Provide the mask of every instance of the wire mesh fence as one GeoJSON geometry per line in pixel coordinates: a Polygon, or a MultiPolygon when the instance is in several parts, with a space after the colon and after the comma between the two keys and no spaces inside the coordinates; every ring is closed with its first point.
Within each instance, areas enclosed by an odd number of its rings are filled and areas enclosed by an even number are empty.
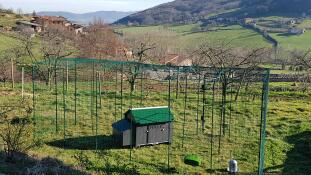
{"type": "MultiPolygon", "coordinates": [[[[227,168],[229,159],[238,159],[240,172],[263,174],[264,160],[265,128],[268,98],[269,70],[256,68],[241,69],[233,68],[213,68],[193,66],[189,67],[180,67],[165,65],[144,64],[135,62],[125,62],[76,58],[70,59],[54,60],[50,62],[40,62],[34,66],[33,71],[33,118],[36,124],[36,131],[35,136],[49,145],[64,152],[71,150],[99,151],[104,150],[113,152],[112,159],[117,157],[125,162],[136,165],[147,172],[151,169],[166,169],[188,174],[203,171],[214,173],[221,173],[227,168]],[[112,124],[124,118],[124,113],[133,108],[155,107],[157,106],[168,106],[174,116],[172,142],[171,144],[163,144],[152,147],[148,146],[137,148],[131,144],[131,147],[122,147],[113,133],[112,124]],[[202,160],[202,166],[198,168],[190,168],[183,163],[183,157],[188,154],[198,154],[202,160]]],[[[131,131],[130,137],[132,143],[133,135],[131,131]]]]}

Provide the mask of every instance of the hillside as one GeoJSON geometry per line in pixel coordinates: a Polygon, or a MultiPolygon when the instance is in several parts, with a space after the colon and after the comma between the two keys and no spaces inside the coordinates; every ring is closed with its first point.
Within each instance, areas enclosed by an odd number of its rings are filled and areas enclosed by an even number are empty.
{"type": "Polygon", "coordinates": [[[1,10],[0,11],[0,27],[13,27],[15,26],[17,21],[23,21],[21,20],[29,21],[30,19],[30,17],[29,16],[25,16],[12,13],[14,12],[9,12],[1,10]]]}
{"type": "Polygon", "coordinates": [[[125,37],[137,34],[157,33],[163,31],[170,31],[176,37],[174,38],[175,42],[174,46],[183,50],[193,49],[208,41],[208,42],[217,43],[221,41],[228,41],[233,45],[237,47],[247,47],[251,48],[262,47],[271,47],[273,46],[260,35],[252,30],[246,29],[238,25],[234,25],[225,27],[219,27],[216,31],[200,32],[191,32],[194,28],[198,27],[198,24],[188,24],[189,25],[162,26],[161,25],[155,26],[139,26],[125,27],[117,29],[118,32],[123,33],[125,37]]]}
{"type": "Polygon", "coordinates": [[[175,1],[163,4],[137,13],[128,16],[117,21],[115,24],[121,24],[126,25],[130,24],[139,25],[164,24],[171,23],[184,23],[195,22],[208,17],[218,15],[229,17],[243,18],[247,17],[271,15],[271,11],[274,14],[281,14],[284,16],[296,16],[304,14],[311,14],[311,1],[301,0],[273,0],[275,1],[267,0],[175,0],[175,1]]]}
{"type": "Polygon", "coordinates": [[[111,11],[101,11],[86,13],[80,14],[67,12],[61,11],[47,11],[45,12],[40,12],[36,13],[39,15],[58,16],[62,16],[72,21],[82,24],[87,24],[91,22],[95,19],[93,18],[99,18],[103,20],[108,23],[112,23],[116,21],[133,13],[135,12],[129,12],[111,11]]]}

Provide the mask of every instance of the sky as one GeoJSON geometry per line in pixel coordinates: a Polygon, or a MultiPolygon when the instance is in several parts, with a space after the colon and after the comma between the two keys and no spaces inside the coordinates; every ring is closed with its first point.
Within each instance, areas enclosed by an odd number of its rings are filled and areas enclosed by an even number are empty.
{"type": "Polygon", "coordinates": [[[65,11],[77,13],[82,13],[98,11],[138,11],[146,9],[163,3],[173,1],[171,0],[0,0],[1,5],[6,8],[12,8],[15,10],[20,8],[24,12],[29,13],[35,10],[36,12],[43,11],[65,11]]]}

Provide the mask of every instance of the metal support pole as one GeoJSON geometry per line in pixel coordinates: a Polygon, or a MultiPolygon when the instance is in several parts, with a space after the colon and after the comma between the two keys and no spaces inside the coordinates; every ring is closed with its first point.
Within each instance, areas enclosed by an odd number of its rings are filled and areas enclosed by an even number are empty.
{"type": "Polygon", "coordinates": [[[214,137],[214,113],[215,97],[215,82],[214,80],[212,87],[212,100],[211,107],[212,105],[211,113],[212,111],[211,118],[211,134],[210,149],[210,167],[212,173],[213,170],[213,147],[214,143],[213,145],[214,139],[213,141],[214,137]]]}
{"type": "Polygon", "coordinates": [[[264,78],[263,85],[262,97],[261,112],[261,122],[260,135],[259,162],[258,169],[258,173],[259,175],[263,175],[264,173],[264,169],[265,151],[266,131],[266,120],[268,108],[269,89],[269,82],[270,74],[270,70],[267,70],[264,78]]]}
{"type": "Polygon", "coordinates": [[[203,97],[202,101],[203,105],[201,106],[203,106],[202,110],[201,123],[202,121],[202,126],[201,130],[202,128],[202,133],[204,133],[205,129],[205,118],[206,108],[205,110],[206,106],[206,100],[207,102],[206,97],[206,91],[207,85],[206,81],[206,77],[204,74],[203,87],[202,86],[203,93],[203,97]]]}
{"type": "Polygon", "coordinates": [[[54,76],[55,84],[54,82],[55,86],[55,128],[57,133],[58,131],[58,92],[57,77],[57,67],[55,62],[54,69],[54,76]]]}
{"type": "Polygon", "coordinates": [[[196,119],[196,133],[198,136],[199,128],[199,105],[200,101],[199,103],[200,99],[200,90],[201,80],[201,76],[199,73],[199,77],[197,87],[197,104],[196,119]]]}
{"type": "Polygon", "coordinates": [[[144,94],[143,93],[143,87],[144,89],[143,85],[144,73],[143,71],[141,74],[141,95],[140,104],[141,108],[143,104],[143,98],[144,100],[143,96],[144,94]]]}
{"type": "Polygon", "coordinates": [[[187,102],[187,98],[189,97],[187,97],[188,81],[188,74],[186,74],[186,78],[185,79],[186,83],[184,93],[185,93],[184,98],[184,106],[183,121],[183,129],[182,144],[182,149],[184,145],[185,131],[185,124],[186,114],[187,102]]]}
{"type": "Polygon", "coordinates": [[[179,91],[179,77],[180,79],[179,75],[180,71],[178,66],[177,72],[177,76],[176,87],[176,99],[178,99],[179,91]]]}
{"type": "Polygon", "coordinates": [[[124,67],[122,63],[121,74],[121,88],[120,92],[121,98],[121,102],[120,106],[121,112],[121,120],[123,117],[123,75],[124,71],[123,73],[124,69],[123,71],[124,67]]]}
{"type": "Polygon", "coordinates": [[[92,135],[94,135],[94,123],[93,119],[94,111],[94,86],[95,78],[94,80],[95,74],[95,63],[93,60],[92,67],[92,74],[91,89],[91,123],[92,135]]]}
{"type": "Polygon", "coordinates": [[[33,119],[36,126],[36,121],[37,123],[36,118],[36,110],[35,95],[35,74],[34,65],[32,65],[32,83],[33,95],[32,93],[33,97],[32,99],[33,103],[33,119]]]}
{"type": "Polygon", "coordinates": [[[64,143],[65,145],[66,135],[66,88],[65,77],[66,79],[65,75],[65,71],[63,68],[63,131],[64,143]]]}
{"type": "MultiPolygon", "coordinates": [[[[133,144],[133,117],[131,117],[131,123],[130,138],[130,160],[132,163],[132,158],[133,144]]],[[[132,100],[133,92],[131,88],[130,97],[130,109],[134,108],[133,107],[133,105],[132,102],[133,104],[132,100]]]]}
{"type": "Polygon", "coordinates": [[[117,100],[118,86],[118,72],[116,69],[116,73],[115,77],[116,75],[115,82],[115,97],[114,101],[115,99],[114,103],[115,109],[114,122],[116,122],[117,112],[117,100]]]}
{"type": "Polygon", "coordinates": [[[77,63],[75,60],[75,71],[74,75],[75,73],[74,86],[74,90],[75,88],[74,96],[75,100],[74,105],[75,112],[74,110],[74,124],[77,125],[77,63]]]}
{"type": "MultiPolygon", "coordinates": [[[[172,117],[171,114],[171,75],[172,77],[171,72],[171,67],[169,67],[169,82],[168,87],[169,85],[168,90],[168,100],[169,116],[169,120],[170,122],[172,117]]],[[[168,170],[170,170],[170,158],[171,142],[170,144],[171,136],[171,122],[169,125],[168,137],[169,145],[168,143],[167,158],[167,162],[168,170]]]]}
{"type": "Polygon", "coordinates": [[[95,108],[95,121],[96,119],[95,123],[96,121],[95,126],[95,135],[96,133],[95,140],[95,147],[97,151],[98,147],[98,90],[100,87],[98,81],[99,83],[99,74],[97,71],[96,75],[95,90],[96,88],[95,93],[95,105],[96,103],[95,108]]]}

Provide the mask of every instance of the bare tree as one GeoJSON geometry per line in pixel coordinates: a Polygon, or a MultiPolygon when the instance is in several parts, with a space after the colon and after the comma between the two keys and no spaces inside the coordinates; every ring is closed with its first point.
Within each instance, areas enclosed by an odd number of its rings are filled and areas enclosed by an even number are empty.
{"type": "Polygon", "coordinates": [[[88,57],[95,58],[99,59],[108,58],[112,59],[116,54],[117,50],[121,47],[121,43],[118,39],[117,35],[114,33],[113,29],[106,24],[101,20],[100,19],[96,19],[85,29],[86,33],[79,36],[78,42],[78,47],[80,51],[80,56],[83,57],[88,57]]]}
{"type": "Polygon", "coordinates": [[[174,53],[178,52],[179,49],[177,47],[178,37],[176,33],[168,29],[163,27],[163,29],[161,26],[161,28],[154,30],[149,31],[145,33],[125,33],[124,38],[125,45],[130,48],[136,45],[136,47],[141,43],[145,43],[150,45],[151,42],[155,47],[154,49],[150,50],[148,54],[152,57],[157,58],[152,60],[153,61],[157,63],[164,61],[160,59],[162,59],[169,53],[174,53]]]}
{"type": "Polygon", "coordinates": [[[63,26],[59,25],[48,25],[42,33],[38,36],[40,39],[40,52],[36,54],[36,46],[37,44],[32,37],[26,34],[20,36],[21,43],[26,53],[31,59],[32,63],[35,63],[39,61],[44,61],[42,62],[46,63],[36,67],[36,71],[38,76],[46,82],[46,85],[50,85],[53,74],[55,70],[56,65],[58,64],[59,60],[69,56],[76,52],[76,50],[72,41],[73,32],[70,31],[63,26]]]}
{"type": "Polygon", "coordinates": [[[304,52],[296,50],[292,52],[292,55],[293,61],[292,61],[297,68],[298,66],[298,70],[300,71],[304,70],[300,76],[298,80],[299,82],[299,87],[303,93],[307,92],[309,89],[311,81],[311,49],[308,50],[304,52]]]}
{"type": "Polygon", "coordinates": [[[130,64],[126,65],[124,72],[127,77],[127,80],[130,85],[130,90],[132,94],[135,90],[135,86],[138,76],[142,74],[142,65],[140,64],[146,63],[150,63],[152,60],[148,53],[149,52],[154,49],[157,48],[152,44],[140,43],[138,46],[134,47],[132,51],[133,55],[131,60],[129,61],[133,61],[134,64],[130,64]]]}
{"type": "Polygon", "coordinates": [[[309,68],[311,68],[311,49],[308,50],[304,52],[296,50],[292,52],[293,61],[296,65],[297,66],[302,66],[308,69],[309,68]]]}
{"type": "Polygon", "coordinates": [[[264,56],[268,51],[264,48],[257,48],[253,49],[239,48],[233,47],[230,42],[226,42],[222,41],[222,42],[214,44],[206,43],[202,44],[199,48],[194,51],[193,63],[197,65],[202,65],[210,67],[219,68],[249,68],[258,66],[261,62],[264,56]]]}
{"type": "Polygon", "coordinates": [[[4,84],[5,87],[6,83],[8,80],[10,76],[10,72],[9,74],[10,71],[8,69],[9,61],[3,56],[1,56],[0,59],[0,82],[4,84]]]}
{"type": "Polygon", "coordinates": [[[231,71],[224,71],[220,72],[218,79],[219,79],[221,83],[222,99],[221,114],[221,118],[222,128],[223,134],[225,134],[226,120],[226,111],[227,95],[227,91],[229,84],[233,83],[231,77],[235,76],[239,76],[240,82],[236,96],[236,101],[242,84],[248,75],[248,73],[255,68],[260,64],[263,57],[266,53],[266,50],[263,48],[249,49],[233,48],[230,42],[220,42],[219,44],[215,44],[205,43],[200,46],[199,49],[195,50],[193,60],[194,65],[223,69],[238,68],[248,68],[240,75],[236,75],[231,71]],[[248,72],[246,71],[251,70],[248,72]]]}

